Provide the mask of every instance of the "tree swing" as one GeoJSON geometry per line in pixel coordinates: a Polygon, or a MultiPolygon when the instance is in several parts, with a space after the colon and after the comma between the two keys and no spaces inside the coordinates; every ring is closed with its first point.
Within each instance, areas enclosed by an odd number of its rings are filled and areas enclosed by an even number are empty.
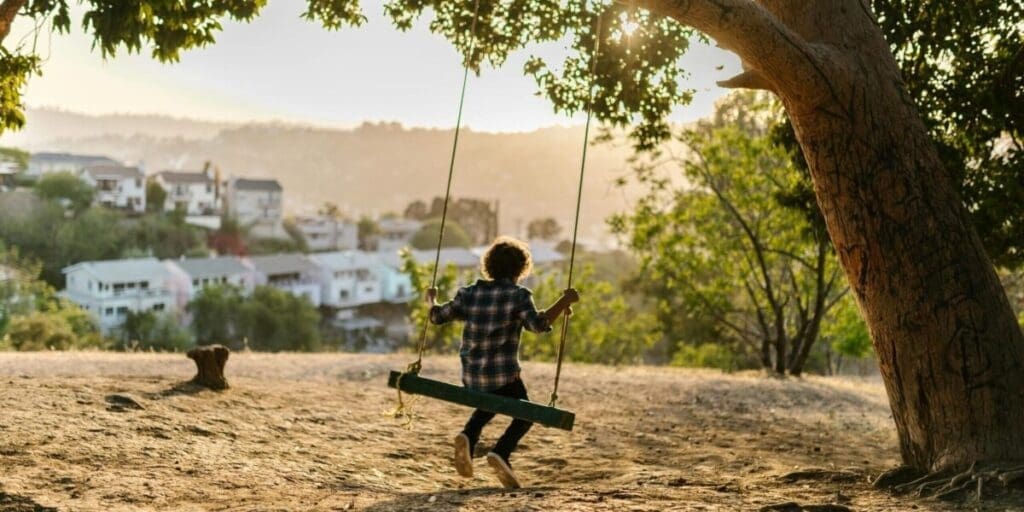
{"type": "MultiPolygon", "coordinates": [[[[556,362],[556,372],[549,402],[546,406],[535,402],[504,397],[443,382],[419,377],[429,324],[429,318],[424,319],[419,342],[417,360],[409,365],[404,372],[390,371],[388,386],[396,389],[398,393],[398,406],[394,414],[401,415],[405,408],[402,397],[402,392],[424,396],[529,421],[546,426],[571,431],[574,425],[575,413],[557,408],[558,391],[570,316],[568,310],[563,317],[556,362]]],[[[464,61],[464,72],[458,108],[457,119],[450,158],[446,189],[434,265],[432,271],[431,288],[436,286],[438,269],[454,169],[469,71],[476,44],[476,26],[478,18],[480,0],[476,0],[471,28],[471,42],[468,56],[464,61]]],[[[580,210],[592,113],[593,87],[591,82],[586,107],[586,119],[569,265],[566,288],[572,287],[580,210]]],[[[598,14],[591,58],[590,76],[593,81],[601,37],[601,18],[598,14]]]]}

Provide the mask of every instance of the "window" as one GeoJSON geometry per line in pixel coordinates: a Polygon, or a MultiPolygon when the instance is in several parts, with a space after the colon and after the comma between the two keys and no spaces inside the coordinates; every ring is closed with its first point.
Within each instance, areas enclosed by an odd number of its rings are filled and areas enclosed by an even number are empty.
{"type": "Polygon", "coordinates": [[[165,307],[165,303],[157,303],[152,306],[152,310],[155,311],[159,312],[160,311],[164,311],[165,307]]]}
{"type": "Polygon", "coordinates": [[[138,178],[135,181],[135,186],[141,188],[142,184],[142,180],[138,178]]]}
{"type": "Polygon", "coordinates": [[[199,287],[200,282],[199,281],[198,279],[195,279],[192,281],[193,287],[199,287]]]}
{"type": "Polygon", "coordinates": [[[125,316],[127,315],[129,311],[128,307],[124,306],[122,306],[117,308],[117,312],[118,316],[125,316]]]}
{"type": "Polygon", "coordinates": [[[339,294],[339,298],[342,300],[346,300],[349,298],[349,294],[348,290],[340,290],[339,294]]]}
{"type": "Polygon", "coordinates": [[[149,283],[147,282],[140,282],[139,285],[140,288],[144,290],[147,290],[149,286],[149,283]]]}
{"type": "Polygon", "coordinates": [[[112,307],[107,307],[105,310],[105,316],[112,316],[114,311],[112,307]]]}

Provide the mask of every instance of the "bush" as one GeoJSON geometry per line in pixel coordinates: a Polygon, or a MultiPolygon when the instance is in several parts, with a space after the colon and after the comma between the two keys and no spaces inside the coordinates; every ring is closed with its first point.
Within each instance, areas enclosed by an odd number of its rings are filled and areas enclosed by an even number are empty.
{"type": "Polygon", "coordinates": [[[320,315],[316,308],[307,300],[278,289],[266,286],[258,286],[250,297],[243,297],[239,289],[228,286],[211,286],[202,290],[188,306],[188,310],[193,316],[193,329],[200,344],[221,343],[236,349],[242,348],[241,339],[247,339],[250,349],[266,351],[315,351],[322,348],[319,329],[320,315]]]}
{"type": "Polygon", "coordinates": [[[66,200],[74,211],[79,212],[86,210],[91,206],[95,191],[90,186],[73,173],[67,172],[58,172],[45,175],[36,183],[35,190],[40,198],[51,200],[66,200]]]}
{"type": "Polygon", "coordinates": [[[723,345],[710,343],[706,343],[695,346],[685,345],[679,346],[672,359],[671,366],[694,368],[716,368],[725,371],[733,371],[736,367],[736,356],[729,348],[723,345]]]}
{"type": "MultiPolygon", "coordinates": [[[[635,364],[643,362],[644,355],[658,340],[661,336],[656,317],[628,301],[613,283],[594,279],[593,265],[585,264],[574,282],[581,295],[581,301],[573,307],[574,313],[569,323],[565,359],[578,362],[605,364],[635,364]]],[[[552,361],[556,359],[562,319],[556,322],[553,332],[542,337],[529,333],[524,334],[522,353],[526,359],[552,361]]],[[[545,276],[539,276],[534,292],[535,301],[538,308],[545,308],[558,299],[564,287],[560,280],[564,278],[558,273],[552,273],[545,276]]]]}
{"type": "Polygon", "coordinates": [[[187,350],[193,346],[191,333],[178,322],[173,316],[149,311],[129,312],[125,322],[118,332],[122,349],[143,350],[171,351],[175,352],[187,350]]]}
{"type": "Polygon", "coordinates": [[[24,316],[19,316],[12,318],[5,337],[6,343],[12,349],[22,351],[45,350],[61,350],[91,348],[103,348],[105,342],[96,332],[76,333],[74,321],[68,319],[74,315],[69,315],[62,312],[49,312],[37,311],[24,316]]]}
{"type": "MultiPolygon", "coordinates": [[[[413,237],[410,243],[413,248],[421,250],[425,250],[436,249],[441,226],[441,219],[435,219],[426,222],[413,237]]],[[[449,220],[445,224],[444,238],[442,242],[442,247],[447,248],[454,247],[467,248],[472,245],[472,241],[463,227],[449,220]]]]}

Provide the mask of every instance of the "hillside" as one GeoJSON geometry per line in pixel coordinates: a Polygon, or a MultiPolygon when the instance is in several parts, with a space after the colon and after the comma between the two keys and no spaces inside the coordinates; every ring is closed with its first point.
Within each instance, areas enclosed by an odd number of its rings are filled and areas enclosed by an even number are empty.
{"type": "MultiPolygon", "coordinates": [[[[224,174],[279,178],[286,190],[286,206],[293,211],[311,210],[326,201],[336,202],[352,214],[400,211],[411,201],[443,194],[453,130],[406,128],[396,124],[366,124],[353,129],[334,129],[271,123],[232,125],[149,116],[87,116],[49,110],[30,110],[27,131],[3,136],[0,145],[17,145],[34,150],[68,151],[106,155],[129,162],[141,162],[149,173],[169,168],[199,168],[207,159],[216,163],[224,174]]],[[[469,130],[462,132],[453,194],[499,200],[503,232],[513,232],[538,216],[556,216],[564,227],[571,223],[582,139],[582,127],[554,127],[527,133],[482,133],[469,130]]],[[[602,144],[590,149],[582,222],[584,236],[594,237],[604,232],[604,219],[628,205],[628,193],[614,186],[615,179],[629,173],[630,149],[624,145],[602,144]]]]}
{"type": "MultiPolygon", "coordinates": [[[[383,413],[395,404],[395,392],[384,385],[387,369],[403,367],[410,355],[280,354],[233,354],[226,367],[232,388],[220,393],[178,386],[195,372],[192,363],[179,354],[51,353],[0,353],[0,511],[215,510],[282,510],[449,511],[540,510],[577,511],[757,510],[765,505],[794,502],[807,506],[841,504],[856,511],[949,510],[957,508],[873,490],[867,480],[897,464],[898,449],[882,384],[834,377],[783,380],[708,371],[642,367],[615,368],[572,364],[564,369],[560,405],[578,413],[574,432],[534,427],[512,460],[527,488],[517,492],[502,491],[485,463],[478,460],[473,479],[458,478],[450,462],[450,443],[469,411],[426,398],[413,403],[417,417],[409,430],[383,413]],[[793,472],[822,467],[818,474],[793,472]]],[[[554,365],[528,363],[523,372],[534,400],[546,400],[554,365]]],[[[427,377],[457,380],[457,358],[432,357],[423,362],[427,377]]],[[[494,442],[505,420],[484,432],[484,443],[494,442]]],[[[1007,510],[1009,502],[996,501],[974,510],[1007,510]]]]}

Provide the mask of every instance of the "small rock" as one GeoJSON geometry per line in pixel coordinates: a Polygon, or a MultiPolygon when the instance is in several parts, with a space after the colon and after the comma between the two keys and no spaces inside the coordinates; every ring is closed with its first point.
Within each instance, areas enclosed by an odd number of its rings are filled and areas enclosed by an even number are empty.
{"type": "Polygon", "coordinates": [[[437,496],[435,495],[429,496],[428,503],[435,503],[437,500],[437,496]]]}

